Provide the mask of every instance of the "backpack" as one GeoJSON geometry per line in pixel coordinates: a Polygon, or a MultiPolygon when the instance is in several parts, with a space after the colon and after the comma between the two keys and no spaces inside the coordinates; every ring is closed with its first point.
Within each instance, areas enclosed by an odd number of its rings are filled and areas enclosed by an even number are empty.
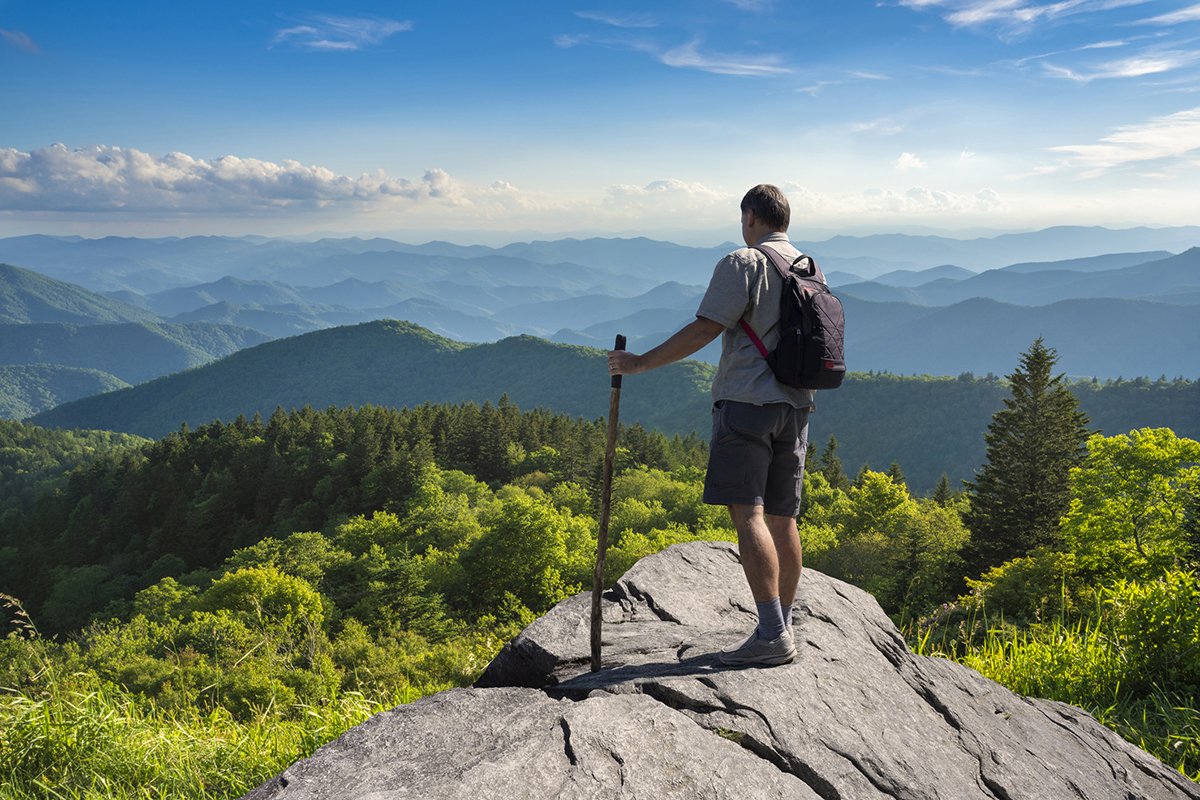
{"type": "Polygon", "coordinates": [[[780,273],[784,282],[781,300],[780,341],[770,353],[745,319],[740,320],[741,325],[780,382],[793,388],[812,389],[833,389],[841,386],[846,370],[844,359],[844,311],[841,301],[832,294],[814,259],[802,254],[790,265],[772,248],[764,246],[753,248],[762,252],[780,273]]]}

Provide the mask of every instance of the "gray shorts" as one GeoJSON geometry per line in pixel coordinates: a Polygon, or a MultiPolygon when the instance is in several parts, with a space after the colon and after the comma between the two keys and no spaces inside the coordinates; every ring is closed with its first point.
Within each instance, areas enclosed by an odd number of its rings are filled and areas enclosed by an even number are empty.
{"type": "Polygon", "coordinates": [[[714,404],[712,436],[703,497],[705,503],[720,505],[762,505],[766,514],[795,517],[799,512],[807,445],[809,409],[797,409],[786,403],[758,405],[735,401],[722,400],[714,404]]]}

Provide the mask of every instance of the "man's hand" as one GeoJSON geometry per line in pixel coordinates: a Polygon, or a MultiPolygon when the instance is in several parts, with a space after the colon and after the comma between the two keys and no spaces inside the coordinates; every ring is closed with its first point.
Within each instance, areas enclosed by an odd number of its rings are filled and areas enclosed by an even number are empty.
{"type": "Polygon", "coordinates": [[[667,339],[664,343],[642,355],[638,355],[627,351],[608,351],[608,369],[610,375],[625,374],[635,374],[648,371],[690,356],[712,341],[725,330],[725,325],[703,317],[698,317],[667,339]]]}
{"type": "Polygon", "coordinates": [[[608,370],[610,375],[627,375],[645,371],[645,367],[642,366],[643,357],[630,352],[613,350],[608,352],[608,370]]]}

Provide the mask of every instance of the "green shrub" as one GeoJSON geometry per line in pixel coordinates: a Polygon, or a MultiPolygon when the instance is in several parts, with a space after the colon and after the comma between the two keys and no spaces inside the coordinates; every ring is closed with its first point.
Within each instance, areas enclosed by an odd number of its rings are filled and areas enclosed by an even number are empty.
{"type": "Polygon", "coordinates": [[[1200,688],[1200,581],[1193,572],[1169,571],[1159,580],[1147,582],[1120,582],[1106,594],[1106,604],[1112,617],[1114,646],[1125,661],[1125,678],[1128,689],[1146,688],[1152,685],[1194,691],[1200,688]]]}

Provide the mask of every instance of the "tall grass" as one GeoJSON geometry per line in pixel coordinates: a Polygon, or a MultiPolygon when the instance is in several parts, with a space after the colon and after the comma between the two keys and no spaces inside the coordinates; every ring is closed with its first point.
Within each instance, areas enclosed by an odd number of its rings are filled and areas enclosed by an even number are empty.
{"type": "MultiPolygon", "coordinates": [[[[9,691],[0,696],[0,796],[21,800],[37,798],[237,798],[337,736],[390,706],[352,693],[326,705],[302,708],[298,719],[285,720],[268,710],[249,722],[237,722],[227,710],[163,712],[118,688],[105,686],[86,691],[73,687],[36,696],[9,691]]],[[[400,696],[394,704],[412,699],[400,696]]]]}

